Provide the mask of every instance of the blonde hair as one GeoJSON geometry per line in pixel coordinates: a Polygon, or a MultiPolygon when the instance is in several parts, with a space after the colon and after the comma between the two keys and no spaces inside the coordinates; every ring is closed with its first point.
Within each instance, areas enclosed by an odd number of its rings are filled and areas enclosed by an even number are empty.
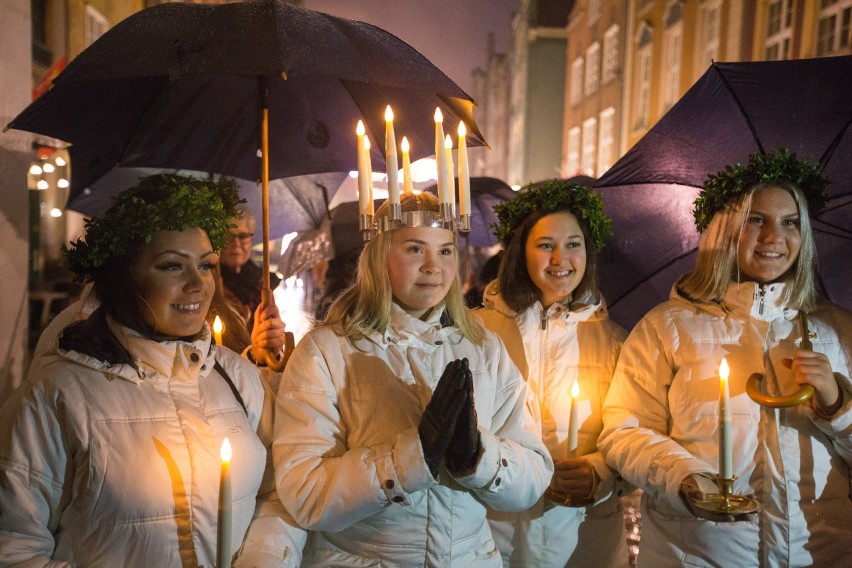
{"type": "MultiPolygon", "coordinates": [[[[331,306],[322,324],[333,327],[337,334],[356,339],[364,338],[371,330],[382,333],[390,326],[392,312],[393,296],[390,279],[387,268],[393,235],[393,230],[380,233],[372,238],[366,245],[359,258],[355,283],[341,294],[331,306]]],[[[468,340],[480,345],[485,339],[485,332],[480,320],[466,308],[457,273],[445,297],[446,310],[454,325],[468,340]]],[[[400,200],[402,211],[440,211],[437,199],[428,193],[402,195],[400,200]]],[[[377,219],[388,215],[388,204],[384,203],[376,212],[377,219]]],[[[454,257],[458,263],[458,251],[454,248],[454,257]]]]}
{"type": "Polygon", "coordinates": [[[810,311],[816,307],[817,295],[814,275],[816,270],[816,250],[806,198],[800,189],[793,183],[782,181],[774,181],[756,185],[733,199],[720,211],[715,214],[699,241],[695,268],[683,276],[677,284],[677,288],[691,299],[709,302],[720,302],[728,286],[740,278],[737,262],[739,238],[748,220],[754,195],[757,191],[767,188],[785,189],[793,198],[798,208],[801,243],[799,253],[786,279],[789,284],[786,291],[785,304],[790,307],[810,311]]]}

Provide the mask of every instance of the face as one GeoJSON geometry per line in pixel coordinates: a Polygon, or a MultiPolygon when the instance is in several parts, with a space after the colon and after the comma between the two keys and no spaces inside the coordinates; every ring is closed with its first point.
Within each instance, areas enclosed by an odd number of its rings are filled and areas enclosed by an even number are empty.
{"type": "Polygon", "coordinates": [[[738,267],[742,275],[751,280],[761,283],[773,282],[785,275],[795,263],[801,247],[801,239],[798,208],[794,199],[788,191],[777,187],[768,187],[754,192],[751,208],[745,226],[740,235],[737,254],[738,267]]]}
{"type": "Polygon", "coordinates": [[[250,257],[252,240],[252,232],[250,229],[249,223],[246,219],[238,218],[231,221],[237,226],[230,229],[230,237],[227,245],[221,254],[221,262],[230,268],[238,272],[248,261],[250,257]]]}
{"type": "Polygon", "coordinates": [[[172,337],[188,336],[198,333],[201,329],[211,302],[215,287],[213,272],[218,261],[207,235],[201,228],[182,231],[162,231],[156,234],[150,243],[143,246],[131,272],[138,289],[137,309],[144,322],[159,334],[172,337]]]}
{"type": "Polygon", "coordinates": [[[576,217],[568,212],[557,212],[546,216],[537,221],[528,235],[525,246],[525,255],[529,276],[540,292],[543,305],[548,306],[565,298],[575,290],[585,274],[587,253],[583,234],[576,217]]]}
{"type": "Polygon", "coordinates": [[[392,243],[388,261],[388,272],[394,298],[398,304],[415,317],[421,317],[429,310],[442,302],[456,276],[457,266],[453,233],[446,229],[416,227],[399,229],[392,232],[392,243]]]}

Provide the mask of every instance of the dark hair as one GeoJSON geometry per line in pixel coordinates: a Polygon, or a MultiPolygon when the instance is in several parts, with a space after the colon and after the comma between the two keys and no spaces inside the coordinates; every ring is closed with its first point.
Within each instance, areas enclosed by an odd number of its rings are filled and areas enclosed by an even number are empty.
{"type": "Polygon", "coordinates": [[[556,210],[539,210],[528,215],[514,231],[501,260],[498,276],[500,294],[507,305],[516,312],[521,312],[541,299],[541,293],[530,277],[526,261],[526,243],[533,227],[538,221],[546,216],[560,212],[572,213],[577,220],[585,241],[586,257],[586,270],[572,296],[575,301],[586,296],[590,293],[597,299],[599,293],[596,283],[596,255],[590,244],[590,229],[587,223],[568,209],[556,210]]]}

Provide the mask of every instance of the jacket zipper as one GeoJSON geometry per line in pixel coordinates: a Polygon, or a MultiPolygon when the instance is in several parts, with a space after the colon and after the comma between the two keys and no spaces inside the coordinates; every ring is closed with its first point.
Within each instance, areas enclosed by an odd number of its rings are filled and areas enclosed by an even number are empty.
{"type": "Polygon", "coordinates": [[[759,292],[759,315],[763,315],[764,303],[764,302],[766,291],[765,287],[761,286],[759,292]]]}
{"type": "Polygon", "coordinates": [[[541,329],[542,331],[546,330],[547,326],[547,309],[543,307],[540,322],[541,329]]]}

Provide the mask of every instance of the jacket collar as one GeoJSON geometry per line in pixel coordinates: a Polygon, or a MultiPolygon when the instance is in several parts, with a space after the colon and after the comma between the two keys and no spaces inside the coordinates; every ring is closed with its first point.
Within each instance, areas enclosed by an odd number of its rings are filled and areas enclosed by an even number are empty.
{"type": "MultiPolygon", "coordinates": [[[[545,317],[550,320],[559,320],[572,321],[576,323],[606,319],[608,315],[605,300],[600,295],[596,298],[588,294],[576,302],[572,303],[570,307],[562,304],[553,304],[546,309],[545,317]]],[[[483,295],[483,306],[494,310],[508,317],[515,317],[519,314],[506,304],[499,292],[498,282],[494,280],[487,286],[483,295]]],[[[524,311],[533,313],[540,319],[544,309],[540,301],[536,301],[532,306],[524,311]]]]}
{"type": "Polygon", "coordinates": [[[729,284],[720,303],[696,301],[689,298],[679,290],[676,282],[670,293],[670,299],[679,302],[685,302],[701,310],[724,318],[729,314],[738,314],[760,320],[769,321],[782,317],[790,319],[796,316],[797,310],[787,307],[784,303],[788,284],[781,282],[766,284],[759,284],[755,282],[742,282],[729,284]]]}
{"type": "Polygon", "coordinates": [[[394,302],[392,306],[391,322],[387,330],[383,333],[372,331],[367,334],[366,338],[380,347],[385,348],[392,344],[406,344],[427,347],[439,345],[454,333],[459,333],[455,327],[443,303],[433,309],[426,320],[415,318],[394,302]]]}

